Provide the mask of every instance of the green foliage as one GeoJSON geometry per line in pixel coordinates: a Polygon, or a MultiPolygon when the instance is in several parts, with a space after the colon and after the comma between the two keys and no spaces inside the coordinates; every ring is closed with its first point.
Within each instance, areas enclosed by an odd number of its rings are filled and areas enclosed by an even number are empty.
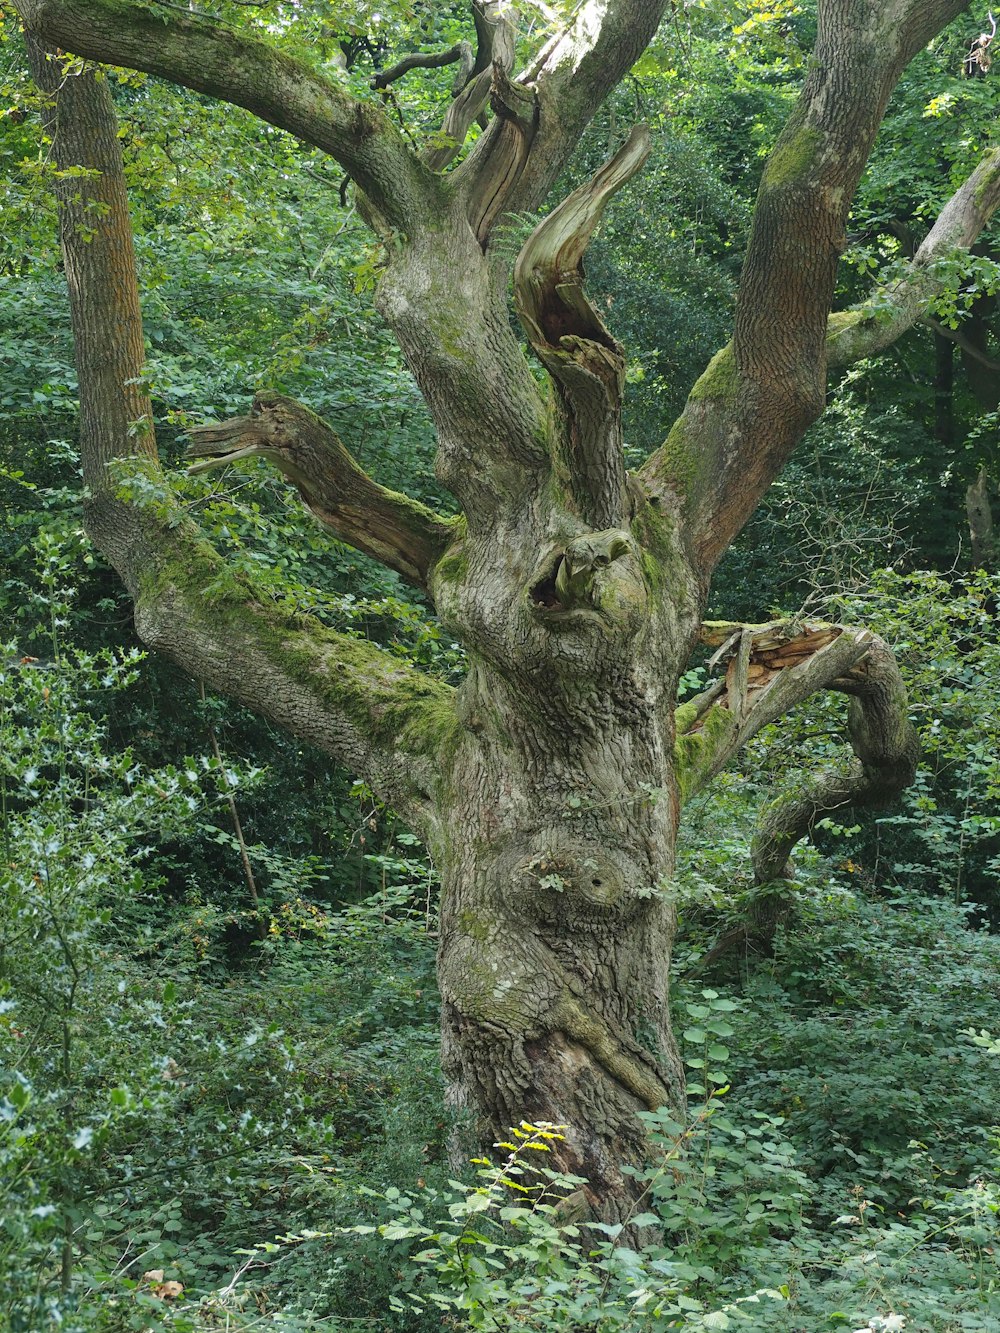
{"type": "MultiPolygon", "coordinates": [[[[508,1154],[500,1164],[477,1158],[476,1185],[452,1181],[446,1191],[424,1192],[416,1199],[392,1189],[381,1196],[394,1220],[374,1228],[356,1228],[366,1234],[376,1231],[386,1241],[416,1243],[402,1294],[391,1301],[394,1310],[462,1312],[472,1328],[550,1330],[583,1327],[605,1330],[686,1328],[693,1330],[724,1328],[764,1297],[781,1299],[778,1291],[758,1292],[713,1311],[688,1293],[700,1278],[695,1266],[655,1242],[634,1248],[628,1241],[661,1224],[657,1212],[633,1212],[628,1226],[572,1222],[566,1218],[585,1180],[548,1167],[543,1160],[564,1127],[524,1123],[512,1130],[512,1140],[495,1145],[508,1154]]],[[[698,1125],[671,1138],[675,1127],[653,1119],[652,1143],[663,1152],[660,1164],[646,1175],[651,1187],[666,1179],[701,1141],[698,1125]]]]}
{"type": "Polygon", "coordinates": [[[1000,645],[997,641],[995,613],[1000,587],[997,576],[980,571],[959,581],[928,572],[899,577],[887,573],[874,580],[865,599],[854,603],[856,618],[862,616],[893,645],[906,678],[923,757],[916,781],[903,795],[900,811],[882,816],[861,842],[860,860],[880,855],[871,838],[892,842],[884,871],[897,883],[952,896],[956,903],[969,901],[982,905],[995,923],[1000,905],[996,892],[1000,858],[1000,823],[995,812],[1000,786],[1000,645]]]}
{"type": "Polygon", "coordinates": [[[49,661],[20,655],[16,643],[0,647],[0,1111],[4,1222],[0,1230],[0,1291],[10,1328],[28,1330],[57,1319],[75,1284],[77,1234],[88,1226],[88,1185],[94,1166],[134,1102],[128,1079],[106,1080],[87,1040],[87,1017],[107,980],[102,974],[114,928],[112,910],[115,899],[138,895],[145,886],[139,866],[151,828],[183,830],[209,797],[200,768],[142,772],[129,752],[109,753],[99,711],[108,696],[135,683],[138,655],[90,654],[66,648],[62,636],[67,610],[64,557],[52,542],[41,545],[38,611],[48,632],[49,661]]]}
{"type": "MultiPolygon", "coordinates": [[[[10,15],[0,15],[4,234],[0,240],[0,593],[7,646],[0,672],[0,1327],[77,1331],[456,1327],[564,1329],[993,1330],[997,1328],[996,983],[997,939],[970,927],[997,922],[997,579],[870,571],[954,551],[968,470],[995,453],[996,416],[926,330],[834,386],[831,407],[718,578],[719,612],[758,620],[773,603],[871,623],[900,653],[925,754],[917,783],[895,812],[848,813],[816,830],[770,958],[705,959],[754,902],[747,848],[761,789],[835,753],[842,742],[840,705],[821,703],[754,747],[745,766],[688,809],[688,840],[673,884],[682,916],[676,1006],[691,1082],[689,1120],[650,1114],[650,1161],[636,1168],[641,1199],[625,1230],[573,1222],[581,1180],[543,1169],[554,1126],[520,1126],[498,1163],[448,1183],[433,983],[436,877],[417,845],[358,780],[136,652],[122,591],[83,539],[75,479],[75,385],[44,142],[10,15]],[[242,849],[257,880],[259,907],[249,902],[242,849]],[[245,848],[235,834],[225,794],[238,801],[245,848]]],[[[176,469],[189,423],[242,413],[260,386],[307,398],[378,478],[446,507],[432,473],[433,431],[399,355],[372,321],[365,284],[379,265],[324,158],[242,112],[149,80],[113,73],[143,279],[149,372],[162,454],[176,469]]],[[[582,145],[567,188],[597,167],[628,122],[650,120],[656,149],[644,176],[612,203],[589,260],[589,287],[628,351],[630,463],[658,444],[701,369],[727,339],[753,194],[807,62],[815,21],[808,4],[681,5],[582,145]]],[[[387,573],[328,539],[263,463],[175,484],[232,569],[265,578],[275,597],[455,680],[462,654],[387,573]]],[[[965,19],[919,56],[899,89],[855,215],[839,300],[848,304],[890,277],[982,147],[994,85],[958,79],[965,19]]],[[[250,5],[221,0],[195,8],[283,45],[368,99],[371,73],[408,50],[438,50],[469,34],[467,6],[250,5]]],[[[995,238],[962,265],[937,316],[969,333],[994,317],[995,238]]],[[[453,70],[411,72],[386,98],[419,142],[440,126],[453,70]]],[[[510,218],[497,250],[511,256],[534,218],[510,218]]],[[[521,18],[537,35],[550,18],[528,5],[521,18]]],[[[695,665],[682,684],[697,693],[705,674],[695,665]]]]}
{"type": "MultiPolygon", "coordinates": [[[[647,1114],[652,1160],[636,1174],[643,1191],[625,1226],[574,1222],[574,1206],[584,1180],[546,1167],[545,1155],[564,1127],[523,1123],[500,1148],[506,1155],[497,1163],[479,1159],[474,1184],[452,1181],[445,1190],[385,1191],[380,1195],[390,1221],[351,1228],[351,1234],[374,1235],[409,1255],[392,1308],[411,1312],[412,1327],[453,1311],[475,1328],[554,1330],[591,1327],[601,1330],[713,1329],[794,1330],[842,1327],[869,1330],[989,1330],[1000,1294],[993,1251],[1000,1237],[1000,1141],[987,1153],[970,1185],[955,1185],[939,1171],[927,1174],[927,1145],[911,1141],[897,1168],[909,1191],[920,1184],[902,1212],[871,1201],[867,1180],[844,1193],[840,1212],[818,1225],[809,1217],[822,1198],[823,1173],[805,1170],[811,1128],[761,1110],[730,1092],[725,1069],[730,1055],[721,1041],[744,1037],[760,1022],[759,1008],[737,1028],[744,1006],[706,987],[684,1004],[693,1111],[684,1123],[664,1111],[647,1114]]],[[[894,1069],[884,1060],[878,1077],[884,1097],[891,1089],[894,1069]]],[[[970,1040],[994,1055],[996,1044],[985,1030],[970,1040]]],[[[316,1239],[299,1233],[284,1240],[299,1245],[316,1239]]]]}

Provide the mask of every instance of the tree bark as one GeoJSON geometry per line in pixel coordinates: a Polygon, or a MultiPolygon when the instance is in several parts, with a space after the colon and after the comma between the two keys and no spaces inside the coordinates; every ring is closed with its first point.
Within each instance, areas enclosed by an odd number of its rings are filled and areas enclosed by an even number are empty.
{"type": "Polygon", "coordinates": [[[994,569],[997,557],[997,546],[990,497],[990,484],[987,470],[984,466],[979,471],[975,482],[968,486],[966,492],[966,509],[970,533],[971,557],[973,568],[994,569]]]}

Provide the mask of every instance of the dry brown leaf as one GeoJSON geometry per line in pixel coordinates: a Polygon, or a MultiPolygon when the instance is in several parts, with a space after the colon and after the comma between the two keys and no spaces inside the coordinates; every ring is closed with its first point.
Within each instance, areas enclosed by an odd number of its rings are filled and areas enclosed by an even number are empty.
{"type": "Polygon", "coordinates": [[[184,1289],[182,1284],[175,1280],[169,1280],[161,1283],[153,1289],[153,1294],[158,1298],[166,1300],[171,1299],[176,1299],[182,1295],[184,1289]]]}

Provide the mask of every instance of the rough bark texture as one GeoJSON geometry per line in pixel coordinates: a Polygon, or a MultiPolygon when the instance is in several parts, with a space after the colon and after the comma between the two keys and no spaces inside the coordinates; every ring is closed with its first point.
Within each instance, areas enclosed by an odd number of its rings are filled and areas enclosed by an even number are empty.
{"type": "MultiPolygon", "coordinates": [[[[519,76],[494,36],[479,35],[490,53],[453,118],[456,138],[480,110],[487,81],[494,118],[469,155],[442,177],[443,158],[416,156],[385,117],[285,58],[196,17],[157,16],[128,0],[15,0],[28,25],[84,55],[143,68],[245,106],[332,153],[366,191],[365,215],[382,234],[396,230],[377,297],[426,399],[438,432],[437,470],[463,512],[449,522],[368,479],[329,429],[296,403],[263,394],[247,417],[196,433],[194,454],[213,460],[259,452],[282,468],[325,524],[427,590],[445,627],[468,648],[470,674],[455,692],[360,643],[285,614],[226,568],[197,532],[174,512],[148,435],[128,432],[149,410],[125,391],[141,365],[141,338],[102,349],[87,329],[135,324],[134,277],[123,248],[127,219],[110,103],[91,73],[59,91],[58,161],[98,167],[102,190],[117,192],[89,259],[64,197],[64,235],[82,385],[93,384],[96,412],[80,419],[92,491],[91,530],[136,594],[139,632],[201,676],[352,763],[427,836],[442,874],[440,972],[444,1061],[452,1098],[486,1139],[525,1116],[569,1125],[558,1163],[587,1177],[591,1207],[609,1220],[628,1216],[633,1188],[622,1167],[643,1153],[639,1108],[683,1102],[683,1080],[667,1009],[674,908],[667,892],[682,799],[711,778],[749,736],[817,688],[851,688],[859,701],[851,736],[863,771],[890,785],[904,779],[905,697],[863,689],[884,650],[865,632],[829,625],[700,626],[712,569],[822,404],[828,342],[838,336],[848,358],[872,342],[862,311],[831,331],[829,309],[846,212],[886,100],[907,59],[962,5],[821,0],[818,50],[799,105],[766,170],[740,297],[734,344],[715,357],[667,441],[637,477],[625,477],[621,447],[622,352],[584,295],[579,261],[607,198],[642,163],[642,134],[535,230],[516,269],[516,297],[530,345],[548,372],[554,405],[538,383],[507,313],[508,265],[491,238],[504,211],[538,207],[600,102],[645,47],[665,6],[640,0],[590,0],[519,76]],[[676,682],[700,633],[720,647],[721,683],[675,716],[676,682]],[[105,467],[111,456],[136,455],[159,500],[144,507],[118,499],[105,467]]],[[[997,162],[941,232],[957,245],[996,207],[997,162]]],[[[770,833],[768,855],[783,856],[810,817],[787,809],[770,833]]],[[[899,329],[919,315],[927,291],[917,270],[899,329]]],[[[482,4],[477,19],[503,19],[507,6],[482,4]]]]}
{"type": "Polygon", "coordinates": [[[453,538],[456,524],[445,520],[421,504],[375,483],[356,463],[332,429],[308,409],[281,394],[258,394],[248,416],[191,429],[188,456],[200,460],[190,471],[200,472],[255,455],[274,463],[297,488],[308,510],[340,539],[396,570],[409,582],[426,591],[429,570],[453,538]]]}

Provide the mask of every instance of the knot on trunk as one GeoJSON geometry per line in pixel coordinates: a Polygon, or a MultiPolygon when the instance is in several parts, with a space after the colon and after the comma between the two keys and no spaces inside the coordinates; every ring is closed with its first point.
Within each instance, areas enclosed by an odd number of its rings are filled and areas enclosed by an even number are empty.
{"type": "Polygon", "coordinates": [[[559,613],[583,610],[612,610],[604,593],[610,591],[611,581],[603,578],[612,565],[621,564],[614,572],[616,581],[628,583],[626,575],[629,565],[624,558],[635,553],[635,543],[623,529],[609,529],[604,531],[585,533],[567,542],[562,552],[548,558],[542,574],[532,584],[530,595],[533,606],[542,612],[559,613]]]}

